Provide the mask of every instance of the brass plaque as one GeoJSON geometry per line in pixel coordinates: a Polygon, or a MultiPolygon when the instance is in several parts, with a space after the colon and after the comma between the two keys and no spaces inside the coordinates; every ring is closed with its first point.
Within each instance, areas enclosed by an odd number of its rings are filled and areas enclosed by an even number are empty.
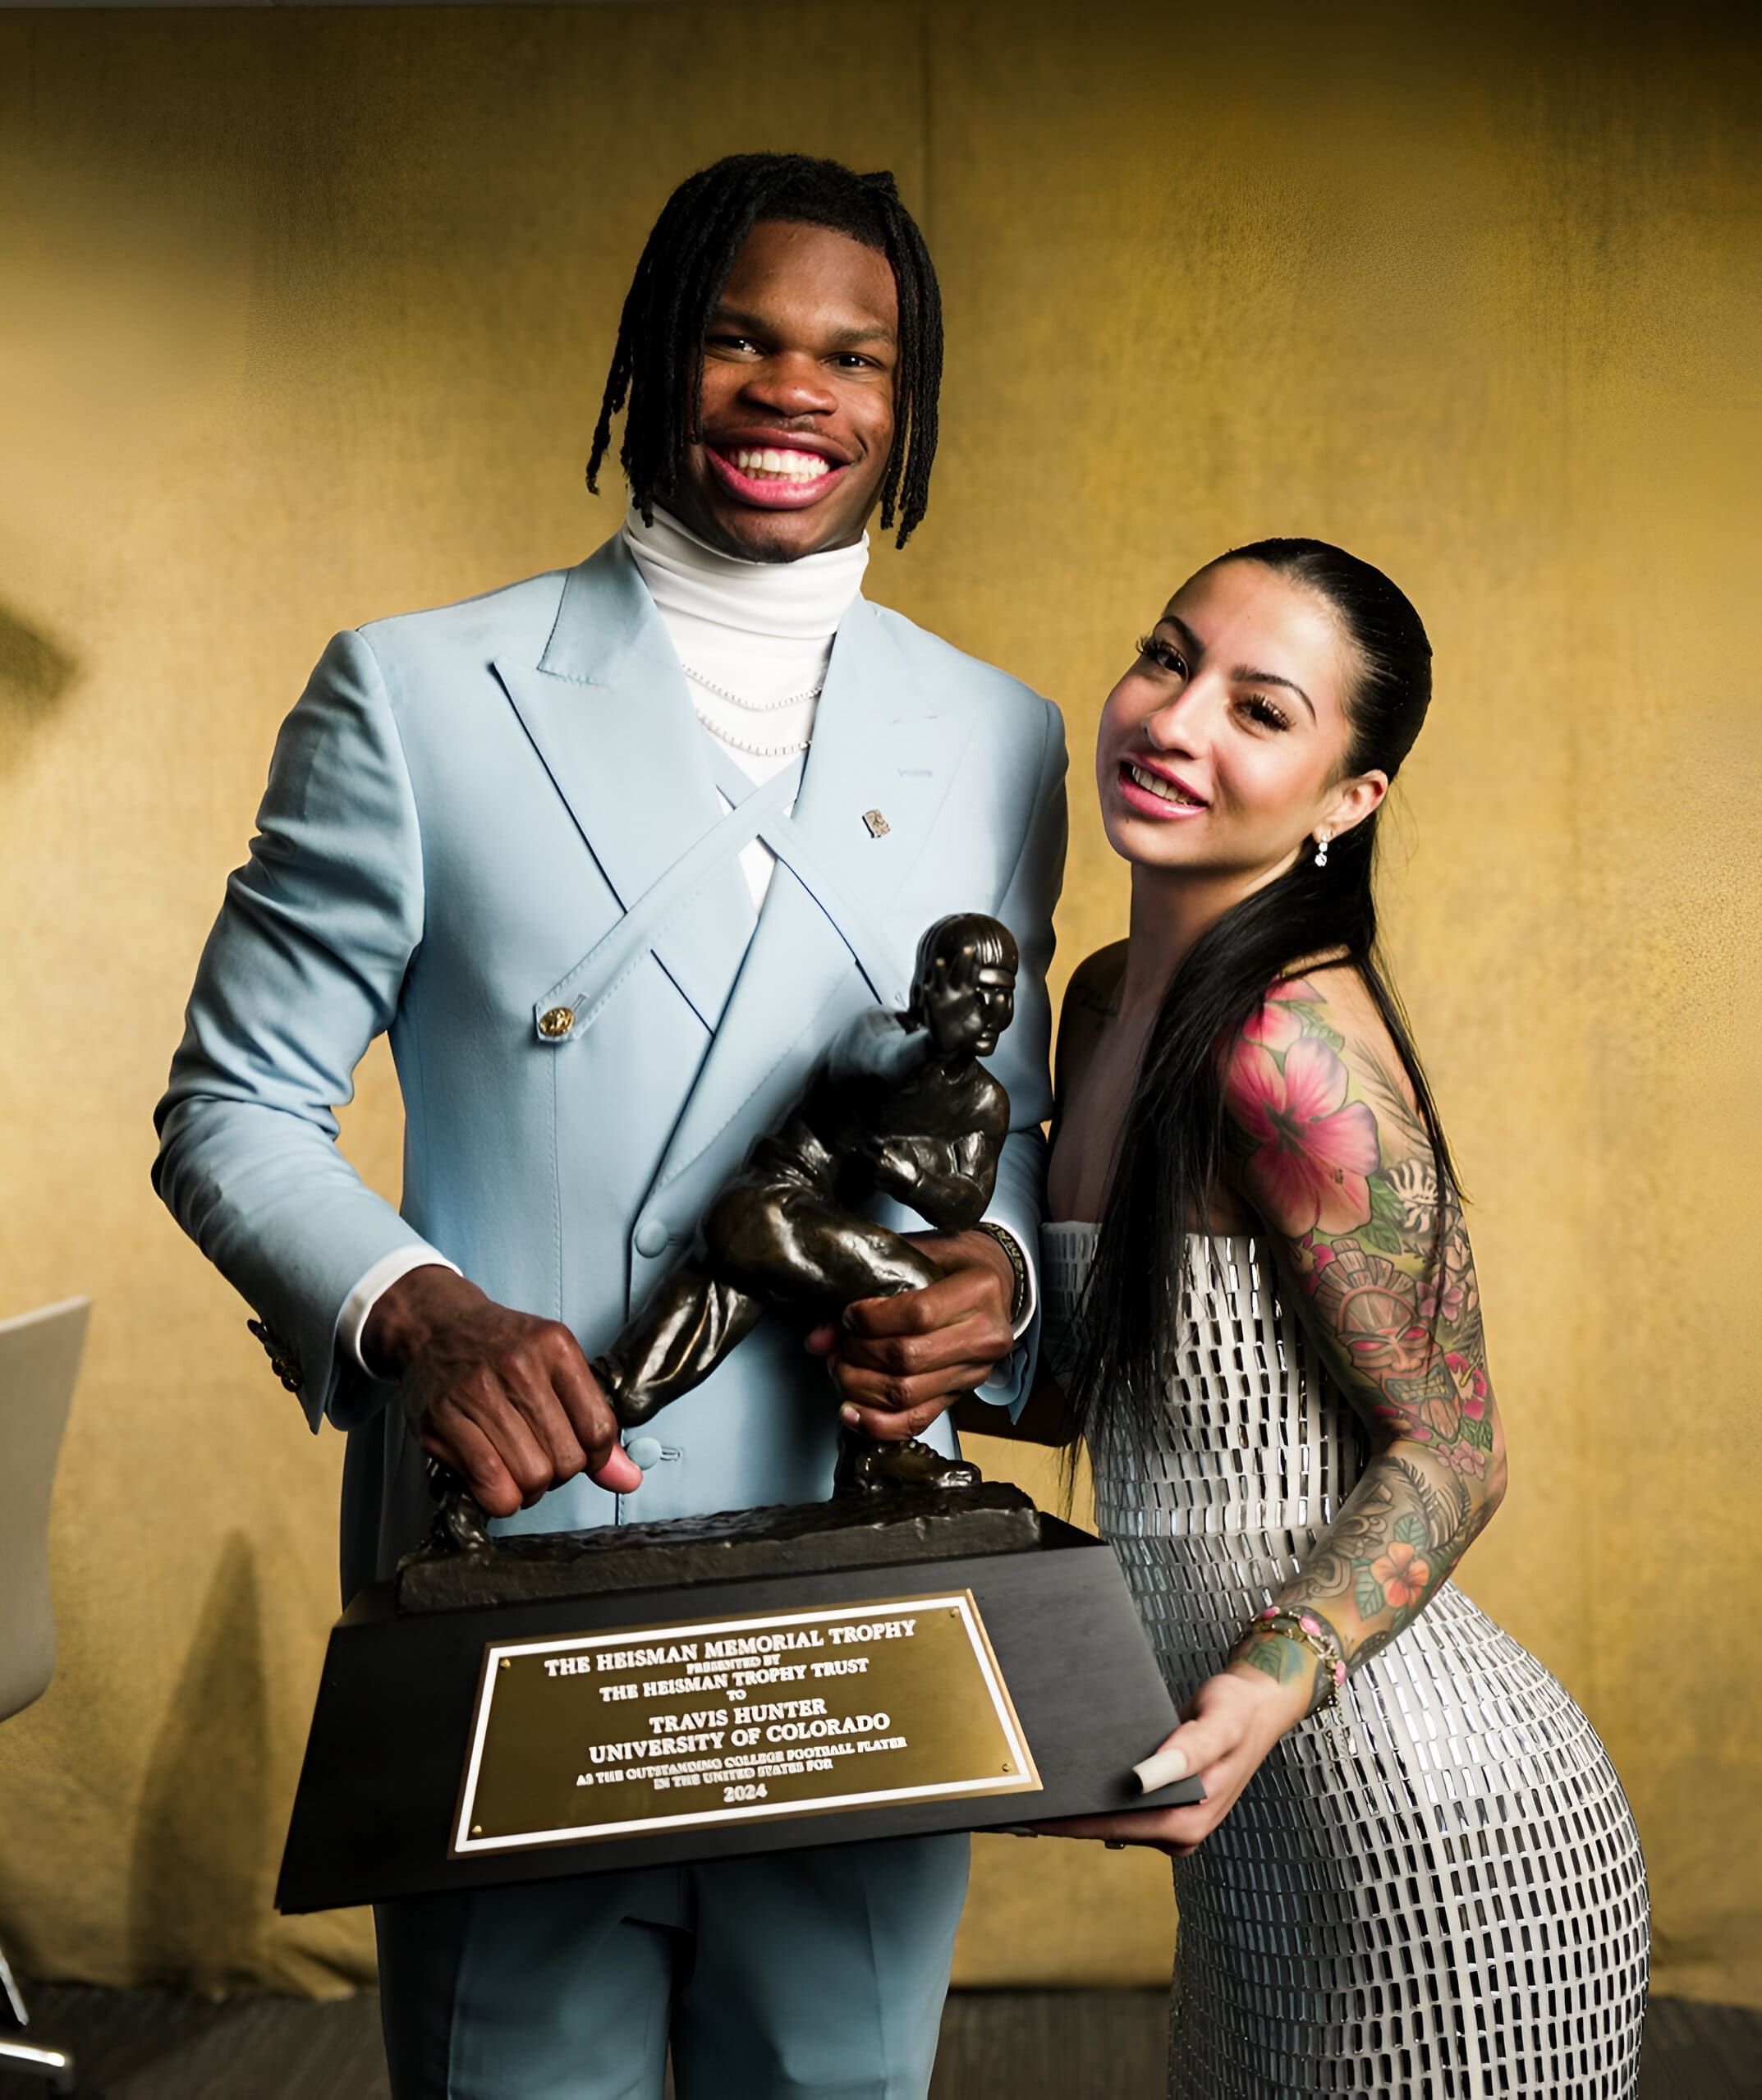
{"type": "Polygon", "coordinates": [[[456,1856],[926,1800],[1039,1791],[1039,1780],[970,1592],[879,1598],[829,1608],[714,1619],[487,1647],[452,1849],[456,1856]]]}

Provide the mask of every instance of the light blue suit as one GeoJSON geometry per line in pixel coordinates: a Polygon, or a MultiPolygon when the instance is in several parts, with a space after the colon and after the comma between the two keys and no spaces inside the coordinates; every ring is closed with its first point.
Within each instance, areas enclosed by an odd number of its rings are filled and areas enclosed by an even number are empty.
{"type": "MultiPolygon", "coordinates": [[[[381,1258],[410,1245],[438,1249],[499,1301],[567,1322],[590,1353],[603,1346],[683,1249],[712,1194],[796,1092],[837,1026],[870,1002],[904,1006],[917,936],[936,917],[970,908],[1002,917],[1023,952],[1016,1017],[993,1061],[1014,1111],[991,1213],[1034,1247],[1040,1207],[1049,1021],[1044,979],[1064,841],[1062,728],[1056,709],[1011,679],[860,598],[839,626],[793,818],[750,801],[727,814],[673,648],[619,539],[574,570],[335,638],[280,735],[249,863],[235,874],[202,961],[164,1103],[155,1184],[177,1217],[279,1337],[310,1415],[347,1428],[342,1553],[344,1593],[391,1571],[429,1521],[421,1466],[394,1392],[342,1358],[337,1326],[351,1289],[381,1258]],[[333,1143],[355,1066],[378,1033],[389,1030],[407,1117],[401,1210],[366,1190],[333,1143]],[[736,855],[756,825],[779,862],[757,923],[736,855]]],[[[920,1840],[383,1907],[382,1954],[396,2092],[462,2100],[658,2094],[670,1997],[683,2093],[906,2096],[923,2091],[965,1876],[964,1840],[920,1840]]],[[[766,1321],[708,1382],[626,1441],[646,1470],[640,1492],[620,1498],[578,1479],[512,1523],[553,1530],[824,1497],[837,1431],[827,1378],[788,1324],[766,1321]]],[[[1012,1401],[1030,1373],[1031,1335],[987,1397],[1012,1401]]]]}

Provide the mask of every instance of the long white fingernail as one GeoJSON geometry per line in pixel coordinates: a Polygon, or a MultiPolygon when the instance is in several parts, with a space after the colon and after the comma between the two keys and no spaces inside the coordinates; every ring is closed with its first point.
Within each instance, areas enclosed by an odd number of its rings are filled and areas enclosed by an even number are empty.
{"type": "Polygon", "coordinates": [[[1142,1791],[1147,1794],[1186,1777],[1188,1771],[1187,1759],[1182,1749],[1172,1746],[1163,1749],[1133,1768],[1140,1781],[1142,1791]]]}

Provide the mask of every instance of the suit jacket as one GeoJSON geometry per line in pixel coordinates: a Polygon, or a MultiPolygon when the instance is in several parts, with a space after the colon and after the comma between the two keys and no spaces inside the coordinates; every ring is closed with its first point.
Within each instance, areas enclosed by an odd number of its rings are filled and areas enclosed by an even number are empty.
{"type": "MultiPolygon", "coordinates": [[[[388,1253],[431,1246],[501,1301],[567,1322],[591,1354],[680,1255],[714,1192],[800,1088],[828,1038],[867,1002],[904,1006],[918,934],[944,912],[981,909],[1009,924],[1023,952],[1015,1020],[993,1061],[1013,1111],[992,1213],[1033,1246],[1040,1206],[1049,1024],[1044,979],[1064,845],[1062,724],[1049,702],[860,598],[838,627],[794,816],[723,811],[709,748],[665,628],[619,539],[574,569],[335,637],[279,736],[248,864],[235,873],[201,961],[159,1121],[155,1185],[171,1209],[279,1337],[314,1428],[326,1416],[345,1429],[344,1591],[389,1570],[427,1522],[420,1465],[390,1385],[368,1378],[338,1350],[337,1322],[352,1287],[388,1253]],[[364,1185],[333,1143],[357,1061],[388,1030],[406,1111],[402,1204],[397,1210],[364,1185]],[[736,855],[758,824],[780,860],[757,922],[736,855]]],[[[578,1479],[511,1523],[551,1530],[824,1497],[837,1430],[824,1371],[784,1323],[766,1321],[709,1380],[651,1424],[641,1491],[621,1498],[578,1479]]],[[[993,1398],[1016,1398],[1031,1369],[1028,1339],[993,1398]]]]}

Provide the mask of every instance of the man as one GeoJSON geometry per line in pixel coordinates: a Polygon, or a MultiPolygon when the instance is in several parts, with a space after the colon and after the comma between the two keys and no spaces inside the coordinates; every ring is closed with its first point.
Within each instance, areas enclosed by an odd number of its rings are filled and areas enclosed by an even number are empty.
{"type": "MultiPolygon", "coordinates": [[[[236,873],[202,961],[160,1121],[156,1185],[181,1222],[259,1311],[273,1359],[309,1413],[346,1428],[343,1589],[388,1574],[429,1520],[422,1453],[443,1458],[507,1528],[555,1530],[824,1497],[842,1414],[894,1440],[921,1434],[952,1450],[943,1410],[964,1387],[1018,1401],[1030,1354],[1012,1252],[988,1229],[921,1240],[944,1277],[811,1338],[833,1378],[784,1322],[763,1321],[708,1381],[623,1442],[587,1364],[687,1247],[702,1210],[846,1020],[870,1005],[904,1006],[917,934],[952,909],[993,912],[1021,943],[1020,1009],[997,1061],[1014,1108],[991,1221],[1030,1254],[1038,1213],[1048,1025],[1044,977],[1062,848],[1062,731],[1049,704],[858,595],[872,511],[906,537],[923,514],[936,432],[940,307],[929,257],[890,181],[790,156],[741,155],[691,177],[663,210],[630,287],[588,475],[591,487],[619,410],[632,507],[623,531],[578,568],[335,639],[280,736],[249,864],[236,873]],[[355,1065],[377,1032],[389,1032],[407,1119],[401,1213],[365,1189],[333,1142],[355,1065]]],[[[934,1838],[388,1904],[379,1913],[384,2026],[397,2100],[597,2100],[658,2094],[669,2037],[681,2100],[792,2094],[912,2095],[925,2090],[966,1871],[964,1841],[934,1838]]]]}

